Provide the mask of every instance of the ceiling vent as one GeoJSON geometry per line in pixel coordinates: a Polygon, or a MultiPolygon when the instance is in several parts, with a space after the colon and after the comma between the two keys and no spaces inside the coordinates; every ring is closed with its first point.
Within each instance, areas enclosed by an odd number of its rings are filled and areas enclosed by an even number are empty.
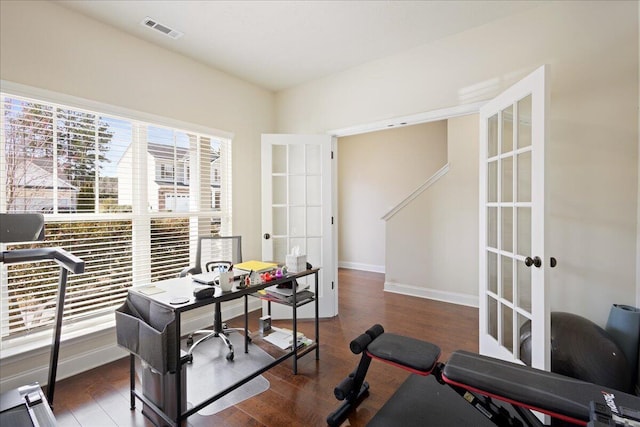
{"type": "Polygon", "coordinates": [[[158,31],[167,36],[173,39],[177,39],[183,36],[184,33],[170,28],[164,25],[149,17],[147,17],[140,23],[144,26],[158,31]]]}

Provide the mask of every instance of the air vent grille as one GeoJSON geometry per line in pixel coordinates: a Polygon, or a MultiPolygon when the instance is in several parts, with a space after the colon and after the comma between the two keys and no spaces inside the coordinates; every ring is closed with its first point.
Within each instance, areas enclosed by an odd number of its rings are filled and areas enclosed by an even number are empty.
{"type": "Polygon", "coordinates": [[[173,29],[154,20],[147,16],[141,23],[143,25],[149,28],[156,30],[173,39],[177,39],[183,36],[184,33],[173,29]]]}

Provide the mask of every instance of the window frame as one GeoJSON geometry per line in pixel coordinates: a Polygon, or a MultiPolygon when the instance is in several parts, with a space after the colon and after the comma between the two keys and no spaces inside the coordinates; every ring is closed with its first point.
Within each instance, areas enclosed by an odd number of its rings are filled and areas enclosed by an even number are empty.
{"type": "MultiPolygon", "coordinates": [[[[148,212],[147,192],[144,188],[136,193],[143,199],[135,202],[130,213],[109,214],[101,213],[45,213],[45,222],[65,221],[82,219],[97,220],[128,218],[139,232],[135,238],[145,237],[150,238],[150,226],[154,218],[188,218],[196,227],[189,227],[189,252],[190,260],[194,260],[198,234],[198,224],[217,217],[225,228],[225,233],[232,234],[231,171],[232,157],[233,133],[178,120],[63,94],[6,81],[0,79],[0,92],[3,101],[5,97],[23,98],[59,107],[90,112],[123,120],[148,126],[161,126],[184,132],[226,141],[229,148],[226,165],[227,201],[218,211],[201,203],[198,209],[188,212],[148,212]]],[[[17,338],[3,339],[0,343],[3,358],[49,344],[51,327],[17,338]]],[[[66,326],[63,331],[65,337],[80,337],[105,328],[114,326],[112,309],[108,314],[83,319],[66,326]]],[[[149,258],[149,249],[139,252],[134,250],[132,254],[134,259],[132,267],[133,287],[145,278],[149,280],[151,272],[143,270],[151,265],[149,259],[137,262],[135,258],[149,258]]],[[[5,165],[4,134],[5,123],[3,113],[0,117],[0,165],[5,165]]],[[[7,278],[6,267],[0,268],[0,292],[2,292],[3,305],[7,303],[7,278]]],[[[131,148],[137,152],[138,159],[142,159],[146,156],[147,144],[146,138],[141,138],[145,141],[136,145],[132,137],[131,148]]],[[[0,211],[6,212],[7,197],[4,182],[0,182],[0,211]]],[[[189,165],[185,163],[187,181],[199,179],[189,165]]],[[[140,160],[139,176],[147,176],[148,171],[145,162],[140,160]]],[[[211,190],[209,185],[198,186],[199,195],[195,198],[202,199],[201,195],[211,190]]],[[[173,164],[173,175],[175,179],[178,172],[173,164]]],[[[6,250],[6,245],[2,244],[0,250],[6,250]]]]}

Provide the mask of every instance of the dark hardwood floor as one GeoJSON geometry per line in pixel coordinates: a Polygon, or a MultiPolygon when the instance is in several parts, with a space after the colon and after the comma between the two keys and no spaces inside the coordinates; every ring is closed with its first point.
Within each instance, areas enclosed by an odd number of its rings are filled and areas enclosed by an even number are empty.
{"type": "MultiPolygon", "coordinates": [[[[188,420],[189,426],[326,426],[326,415],[338,407],[339,403],[333,395],[333,389],[357,364],[360,358],[349,351],[349,342],[375,323],[383,325],[385,330],[436,343],[442,350],[441,360],[446,360],[455,349],[478,350],[478,311],[473,308],[383,292],[384,274],[341,269],[339,273],[339,317],[320,321],[320,361],[309,354],[298,361],[298,375],[292,375],[290,359],[264,374],[271,386],[266,392],[210,416],[192,415],[188,420]]],[[[54,411],[60,427],[145,426],[153,425],[141,414],[141,405],[138,401],[135,412],[129,409],[128,357],[57,382],[54,411]]],[[[366,377],[371,386],[370,395],[343,425],[348,426],[364,426],[407,377],[407,372],[381,363],[373,362],[366,377]]],[[[313,322],[302,321],[299,328],[308,336],[313,337],[313,322]]],[[[253,312],[250,321],[250,329],[256,329],[258,312],[253,312]]],[[[241,318],[226,322],[231,326],[242,326],[241,318]]]]}

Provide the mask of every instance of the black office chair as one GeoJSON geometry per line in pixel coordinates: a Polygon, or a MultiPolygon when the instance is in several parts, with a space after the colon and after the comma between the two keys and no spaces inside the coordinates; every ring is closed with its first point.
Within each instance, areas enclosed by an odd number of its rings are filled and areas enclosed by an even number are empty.
{"type": "MultiPolygon", "coordinates": [[[[198,243],[196,257],[196,265],[185,269],[180,273],[180,277],[214,271],[221,265],[228,266],[242,262],[241,236],[202,236],[198,238],[198,243]]],[[[213,329],[207,330],[198,330],[190,334],[187,339],[187,343],[190,347],[188,351],[188,360],[193,361],[192,350],[201,343],[211,338],[216,337],[220,338],[226,345],[230,352],[226,355],[227,360],[234,360],[234,351],[233,346],[227,335],[232,332],[240,332],[245,330],[241,328],[228,328],[226,324],[222,322],[221,309],[221,303],[216,301],[214,316],[213,329]],[[196,334],[207,334],[194,343],[192,336],[196,334]]]]}

